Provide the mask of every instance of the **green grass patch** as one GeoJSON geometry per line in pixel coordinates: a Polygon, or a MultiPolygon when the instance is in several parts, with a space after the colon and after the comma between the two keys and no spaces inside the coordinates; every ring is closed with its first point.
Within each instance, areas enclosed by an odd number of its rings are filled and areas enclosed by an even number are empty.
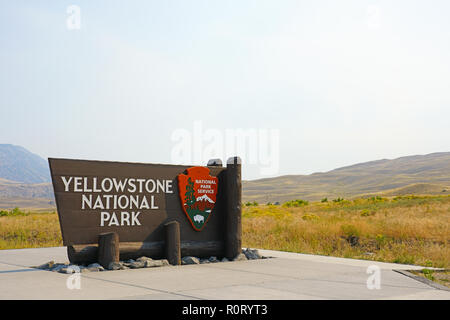
{"type": "Polygon", "coordinates": [[[29,212],[25,212],[16,207],[17,208],[15,208],[11,210],[0,210],[0,217],[6,217],[21,216],[25,216],[30,214],[29,212]]]}
{"type": "Polygon", "coordinates": [[[299,207],[308,205],[309,203],[308,201],[300,199],[296,199],[298,200],[293,200],[285,202],[282,206],[285,207],[289,208],[292,207],[299,207]]]}

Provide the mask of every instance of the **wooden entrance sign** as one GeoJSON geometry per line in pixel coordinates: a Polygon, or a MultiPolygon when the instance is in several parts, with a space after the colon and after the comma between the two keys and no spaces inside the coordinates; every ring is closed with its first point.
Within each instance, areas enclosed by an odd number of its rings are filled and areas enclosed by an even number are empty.
{"type": "Polygon", "coordinates": [[[228,159],[227,167],[223,167],[221,161],[216,159],[210,161],[206,167],[79,160],[49,158],[49,163],[64,245],[67,246],[69,259],[73,263],[88,263],[103,260],[102,265],[117,259],[117,253],[122,260],[144,256],[155,258],[167,258],[171,264],[179,264],[181,257],[189,255],[201,257],[216,256],[232,259],[241,252],[241,165],[238,156],[228,159]]]}

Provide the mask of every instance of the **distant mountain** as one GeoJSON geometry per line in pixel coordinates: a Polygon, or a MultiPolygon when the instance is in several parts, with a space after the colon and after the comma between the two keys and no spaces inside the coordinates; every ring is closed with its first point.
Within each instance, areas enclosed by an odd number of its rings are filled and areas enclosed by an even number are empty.
{"type": "Polygon", "coordinates": [[[54,208],[55,204],[53,198],[54,198],[49,169],[48,162],[40,157],[28,151],[22,147],[8,144],[0,144],[0,209],[17,207],[26,208],[54,208]]]}
{"type": "MultiPolygon", "coordinates": [[[[290,175],[250,181],[243,181],[243,201],[256,201],[260,203],[273,202],[283,202],[288,200],[299,199],[315,201],[323,198],[334,199],[338,197],[346,198],[371,196],[375,195],[388,196],[411,194],[450,194],[450,152],[423,155],[409,156],[391,160],[386,159],[362,163],[340,168],[324,173],[316,173],[309,175],[290,175]]],[[[0,208],[9,208],[17,206],[31,208],[47,208],[54,207],[54,198],[47,161],[19,146],[7,145],[0,145],[0,208]]],[[[203,196],[198,199],[198,205],[207,206],[210,199],[203,196]]]]}
{"type": "Polygon", "coordinates": [[[9,144],[0,144],[0,178],[12,181],[24,183],[43,183],[50,182],[50,175],[48,163],[47,161],[37,155],[30,152],[22,147],[9,144]]]}
{"type": "Polygon", "coordinates": [[[292,200],[294,199],[319,200],[326,197],[332,199],[339,197],[349,198],[359,196],[382,195],[390,196],[408,194],[450,194],[450,152],[423,155],[409,156],[391,160],[386,159],[362,163],[340,168],[324,173],[316,173],[309,175],[290,175],[243,182],[243,201],[256,201],[261,203],[292,200]]]}

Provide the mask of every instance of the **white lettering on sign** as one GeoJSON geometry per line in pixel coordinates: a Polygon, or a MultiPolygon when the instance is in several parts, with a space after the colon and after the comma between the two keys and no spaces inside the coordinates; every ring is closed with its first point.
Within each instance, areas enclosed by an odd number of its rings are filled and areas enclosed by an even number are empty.
{"type": "MultiPolygon", "coordinates": [[[[126,178],[122,179],[112,178],[104,178],[99,182],[97,177],[90,178],[88,177],[70,177],[60,176],[64,185],[65,193],[70,191],[88,193],[93,192],[95,193],[104,192],[108,193],[113,191],[118,193],[122,192],[135,193],[173,193],[171,180],[126,178]],[[89,182],[91,178],[93,182],[89,182]]],[[[202,183],[215,184],[215,181],[205,180],[197,180],[197,183],[202,183]]]]}
{"type": "Polygon", "coordinates": [[[130,219],[130,213],[125,211],[120,212],[116,214],[116,212],[112,212],[111,215],[109,212],[103,211],[101,213],[101,217],[100,226],[130,226],[141,225],[138,219],[140,212],[131,212],[131,222],[130,219]],[[118,217],[119,214],[120,219],[118,217]]]}
{"type": "Polygon", "coordinates": [[[142,210],[156,210],[160,208],[156,203],[154,193],[173,193],[172,184],[172,180],[126,178],[120,179],[107,177],[100,179],[96,177],[90,177],[60,176],[66,192],[72,192],[81,193],[81,210],[101,210],[100,215],[100,226],[140,226],[141,224],[138,218],[142,210]],[[103,193],[101,195],[95,193],[103,193]]]}
{"type": "Polygon", "coordinates": [[[215,184],[217,183],[213,180],[201,180],[197,179],[196,178],[195,183],[200,184],[215,184]]]}
{"type": "Polygon", "coordinates": [[[68,192],[69,190],[69,185],[71,181],[73,178],[74,177],[69,177],[69,179],[68,181],[66,177],[61,177],[65,187],[65,192],[68,192]]]}

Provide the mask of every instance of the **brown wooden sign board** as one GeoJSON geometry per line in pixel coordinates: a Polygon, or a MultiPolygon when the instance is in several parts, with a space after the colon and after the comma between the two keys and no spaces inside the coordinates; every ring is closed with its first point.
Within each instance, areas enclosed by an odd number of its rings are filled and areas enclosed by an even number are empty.
{"type": "Polygon", "coordinates": [[[117,233],[120,243],[120,257],[134,257],[140,255],[159,257],[163,256],[166,236],[164,225],[175,221],[179,224],[180,244],[183,255],[194,253],[198,255],[226,255],[227,234],[231,233],[240,240],[241,229],[240,224],[240,164],[232,163],[231,168],[219,166],[208,166],[210,177],[217,177],[217,198],[205,225],[198,232],[183,211],[179,193],[178,176],[186,173],[192,166],[78,160],[49,158],[49,162],[64,245],[68,247],[70,260],[93,260],[100,234],[111,232],[117,233]],[[235,225],[226,221],[231,218],[238,221],[238,226],[233,226],[231,231],[227,225],[235,225]],[[237,184],[239,190],[230,191],[228,186],[237,184]],[[239,167],[238,175],[235,174],[235,167],[239,167]],[[228,171],[234,175],[227,177],[228,171]],[[228,180],[234,180],[232,184],[228,180]]]}

